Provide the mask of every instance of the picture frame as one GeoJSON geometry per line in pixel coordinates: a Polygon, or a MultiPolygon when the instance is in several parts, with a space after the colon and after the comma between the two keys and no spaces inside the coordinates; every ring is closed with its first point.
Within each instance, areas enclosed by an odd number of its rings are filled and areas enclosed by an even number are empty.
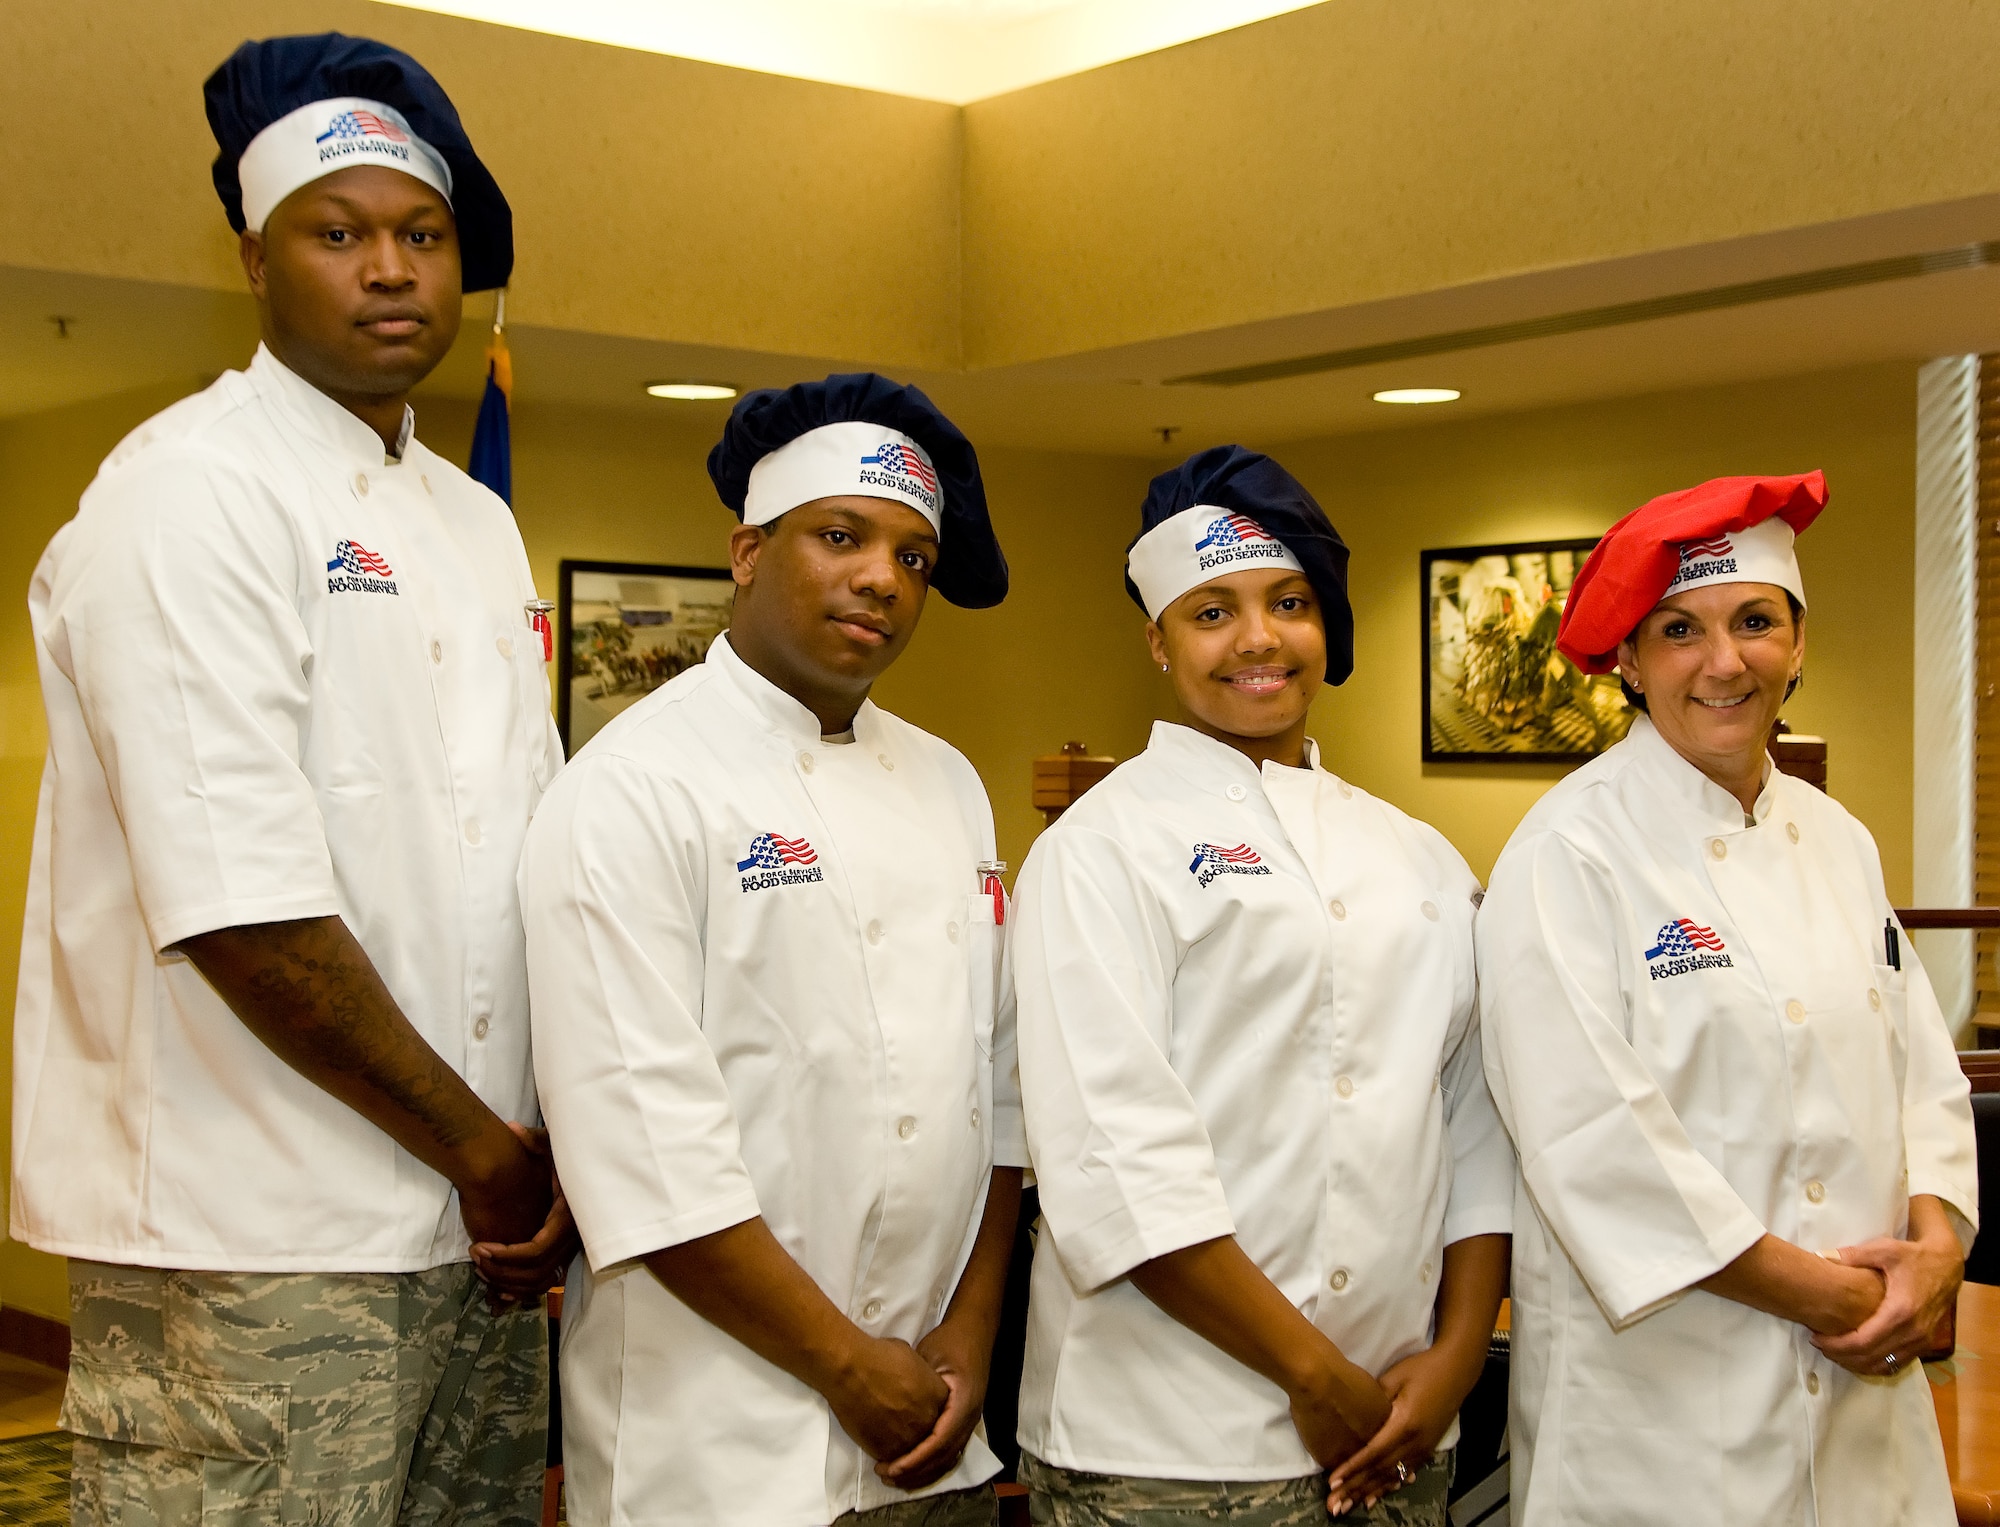
{"type": "Polygon", "coordinates": [[[565,559],[558,564],[557,721],[566,757],[571,757],[615,716],[703,658],[714,636],[727,628],[734,586],[727,568],[565,559]]]}
{"type": "Polygon", "coordinates": [[[1422,758],[1425,763],[1579,763],[1622,740],[1636,712],[1623,697],[1616,674],[1587,676],[1554,649],[1556,630],[1574,576],[1596,544],[1595,539],[1554,539],[1425,550],[1420,553],[1420,684],[1422,695],[1422,758]]]}

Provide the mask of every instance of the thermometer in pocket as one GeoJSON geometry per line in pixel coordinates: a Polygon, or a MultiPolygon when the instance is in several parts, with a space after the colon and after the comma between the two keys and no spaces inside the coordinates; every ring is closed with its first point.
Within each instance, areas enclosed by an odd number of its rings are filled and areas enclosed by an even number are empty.
{"type": "Polygon", "coordinates": [[[1005,861],[991,860],[980,862],[976,867],[976,873],[980,880],[981,893],[992,895],[995,926],[1005,925],[1005,890],[1000,877],[1008,867],[1005,861]]]}

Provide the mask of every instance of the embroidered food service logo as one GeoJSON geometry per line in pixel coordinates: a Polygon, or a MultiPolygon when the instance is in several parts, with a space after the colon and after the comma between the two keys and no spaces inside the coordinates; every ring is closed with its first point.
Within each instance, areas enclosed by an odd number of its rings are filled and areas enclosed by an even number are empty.
{"type": "Polygon", "coordinates": [[[1660,980],[1703,969],[1732,967],[1734,961],[1724,952],[1725,942],[1710,929],[1697,924],[1688,918],[1679,918],[1662,925],[1656,936],[1656,946],[1645,952],[1651,979],[1660,980]]]}
{"type": "Polygon", "coordinates": [[[932,464],[919,449],[886,440],[874,453],[860,458],[860,482],[865,485],[882,486],[917,499],[934,513],[938,511],[938,480],[932,464]]]}
{"type": "Polygon", "coordinates": [[[397,164],[407,164],[412,160],[409,137],[393,122],[369,110],[357,109],[340,112],[332,118],[326,130],[315,138],[320,163],[327,163],[357,155],[385,159],[397,164]]]}
{"type": "Polygon", "coordinates": [[[1669,589],[1693,578],[1721,574],[1733,574],[1738,570],[1733,543],[1727,535],[1720,535],[1701,541],[1683,543],[1681,550],[1681,564],[1669,585],[1669,589]]]}
{"type": "Polygon", "coordinates": [[[1204,572],[1235,562],[1268,560],[1272,550],[1278,544],[1275,537],[1254,520],[1242,514],[1225,513],[1210,521],[1195,544],[1199,570],[1204,572]]]}
{"type": "Polygon", "coordinates": [[[1227,848],[1209,843],[1199,843],[1194,846],[1194,857],[1188,868],[1203,889],[1221,874],[1269,875],[1271,871],[1255,850],[1244,844],[1227,848]]]}
{"type": "Polygon", "coordinates": [[[750,842],[748,856],[735,865],[741,878],[740,889],[745,893],[787,885],[813,883],[823,881],[823,870],[817,863],[817,854],[808,840],[788,838],[778,834],[767,832],[756,835],[750,842]]]}
{"type": "Polygon", "coordinates": [[[336,545],[334,555],[325,568],[329,575],[327,582],[328,593],[348,592],[399,594],[399,590],[392,578],[392,570],[384,558],[351,540],[341,540],[336,545]]]}

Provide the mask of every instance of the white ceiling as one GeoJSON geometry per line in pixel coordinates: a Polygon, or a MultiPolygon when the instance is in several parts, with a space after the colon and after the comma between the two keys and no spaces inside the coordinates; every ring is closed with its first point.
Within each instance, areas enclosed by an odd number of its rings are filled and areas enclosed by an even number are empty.
{"type": "Polygon", "coordinates": [[[590,41],[770,73],[957,104],[980,100],[1305,8],[1316,0],[381,0],[387,3],[590,41]]]}

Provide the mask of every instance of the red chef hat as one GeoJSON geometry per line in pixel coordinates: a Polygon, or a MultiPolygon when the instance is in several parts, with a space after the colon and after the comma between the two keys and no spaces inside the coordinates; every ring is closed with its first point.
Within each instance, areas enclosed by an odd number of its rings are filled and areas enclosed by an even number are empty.
{"type": "Polygon", "coordinates": [[[1721,478],[1656,498],[1625,516],[1604,535],[1577,575],[1567,597],[1557,637],[1557,648],[1586,674],[1608,673],[1616,667],[1616,648],[1672,589],[1724,582],[1764,582],[1783,587],[1805,605],[1792,542],[1823,509],[1829,496],[1822,471],[1793,476],[1721,478]]]}

